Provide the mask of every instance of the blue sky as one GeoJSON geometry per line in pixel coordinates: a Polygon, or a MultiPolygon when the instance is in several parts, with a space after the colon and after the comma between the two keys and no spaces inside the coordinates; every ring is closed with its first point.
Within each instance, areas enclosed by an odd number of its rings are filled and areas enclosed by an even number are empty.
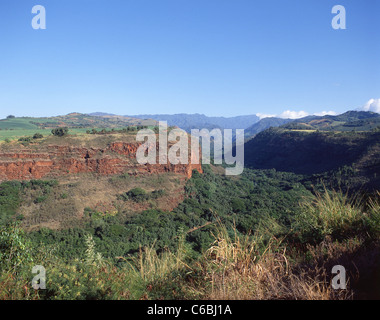
{"type": "Polygon", "coordinates": [[[332,110],[339,113],[362,106],[370,99],[380,99],[380,0],[262,0],[64,0],[0,0],[0,119],[12,113],[18,116],[48,116],[79,112],[85,113],[99,111],[121,114],[183,113],[202,113],[212,116],[229,116],[260,113],[277,115],[286,110],[310,113],[332,110]],[[331,27],[332,7],[337,4],[344,5],[347,12],[347,30],[335,30],[331,27]],[[32,7],[37,4],[46,6],[47,30],[35,30],[31,28],[32,7]]]}

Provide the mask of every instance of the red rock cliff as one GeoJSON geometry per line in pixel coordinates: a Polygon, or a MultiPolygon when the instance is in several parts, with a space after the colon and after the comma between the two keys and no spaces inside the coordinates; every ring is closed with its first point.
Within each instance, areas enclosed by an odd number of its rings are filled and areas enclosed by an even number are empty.
{"type": "Polygon", "coordinates": [[[38,152],[28,149],[17,150],[16,152],[9,151],[0,154],[0,181],[9,180],[23,180],[49,178],[59,177],[63,175],[81,173],[95,173],[103,175],[110,175],[126,173],[135,174],[148,174],[155,173],[172,172],[183,175],[190,179],[193,169],[203,172],[200,164],[185,164],[173,165],[169,163],[167,164],[142,165],[137,163],[136,158],[136,152],[140,144],[136,143],[114,142],[104,149],[62,146],[51,145],[38,152]]]}

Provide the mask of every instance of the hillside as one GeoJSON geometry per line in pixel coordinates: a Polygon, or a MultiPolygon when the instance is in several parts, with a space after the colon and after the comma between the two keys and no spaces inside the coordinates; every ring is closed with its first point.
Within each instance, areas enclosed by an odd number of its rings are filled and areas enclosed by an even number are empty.
{"type": "Polygon", "coordinates": [[[289,119],[275,118],[277,117],[264,118],[246,129],[245,130],[245,139],[248,140],[257,134],[271,127],[280,127],[293,130],[309,130],[313,131],[317,130],[326,131],[368,131],[376,128],[380,126],[380,115],[372,112],[356,111],[348,111],[348,112],[335,116],[309,116],[295,120],[289,119]]]}
{"type": "Polygon", "coordinates": [[[144,120],[119,116],[108,115],[100,116],[93,116],[77,113],[73,113],[63,116],[40,118],[25,117],[4,119],[0,120],[0,141],[10,141],[25,137],[32,136],[37,133],[45,137],[51,135],[51,130],[55,128],[60,128],[65,127],[69,128],[71,134],[84,135],[86,132],[94,130],[98,131],[107,130],[115,130],[113,131],[124,129],[134,131],[140,126],[153,127],[158,123],[154,120],[144,120]]]}
{"type": "Polygon", "coordinates": [[[368,131],[377,128],[380,124],[380,114],[371,112],[359,111],[348,111],[348,112],[335,116],[328,115],[323,117],[311,116],[295,120],[288,124],[283,126],[285,128],[290,129],[332,131],[368,131]]]}
{"type": "MultiPolygon", "coordinates": [[[[85,210],[94,213],[99,212],[106,213],[117,212],[123,209],[129,212],[139,212],[153,207],[165,210],[173,210],[183,199],[185,181],[191,177],[193,170],[203,171],[200,165],[186,164],[152,164],[142,165],[136,162],[136,152],[141,142],[136,142],[135,135],[130,133],[113,133],[106,134],[68,135],[64,137],[49,136],[26,143],[18,141],[6,143],[0,143],[0,182],[9,183],[13,185],[30,185],[30,188],[23,198],[23,204],[17,212],[23,216],[23,225],[28,229],[46,227],[57,229],[80,224],[85,210]],[[137,203],[120,198],[123,192],[128,192],[134,188],[140,188],[146,201],[137,203]]],[[[1,199],[5,191],[0,187],[0,221],[9,217],[1,205],[9,199],[1,199]]]]}
{"type": "Polygon", "coordinates": [[[296,130],[289,130],[282,127],[269,129],[260,133],[253,139],[247,142],[245,146],[245,162],[246,166],[258,169],[269,169],[274,168],[279,171],[293,172],[299,174],[319,174],[334,170],[338,170],[344,167],[352,167],[352,170],[365,174],[371,181],[372,186],[379,188],[380,180],[376,173],[380,172],[380,131],[368,132],[323,132],[296,130]]]}
{"type": "Polygon", "coordinates": [[[29,129],[50,129],[59,127],[78,128],[118,128],[127,126],[146,125],[155,125],[157,122],[150,120],[143,120],[135,118],[111,115],[95,116],[77,113],[70,113],[70,114],[61,116],[36,118],[30,117],[24,117],[4,119],[0,120],[0,130],[29,129]]]}
{"type": "Polygon", "coordinates": [[[285,119],[273,117],[269,117],[271,118],[264,118],[259,121],[246,129],[245,130],[245,138],[248,139],[265,130],[271,127],[278,127],[290,122],[294,120],[289,119],[285,119]]]}

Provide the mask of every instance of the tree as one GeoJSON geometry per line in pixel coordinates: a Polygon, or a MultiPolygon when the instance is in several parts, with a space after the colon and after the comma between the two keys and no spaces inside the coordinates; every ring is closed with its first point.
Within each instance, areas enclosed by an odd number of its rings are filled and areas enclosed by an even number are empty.
{"type": "Polygon", "coordinates": [[[7,119],[12,119],[16,117],[13,115],[9,115],[8,114],[7,119]]]}
{"type": "Polygon", "coordinates": [[[67,135],[68,131],[68,128],[66,127],[64,128],[60,128],[52,129],[52,131],[51,131],[54,136],[57,136],[62,137],[66,135],[67,135]]]}

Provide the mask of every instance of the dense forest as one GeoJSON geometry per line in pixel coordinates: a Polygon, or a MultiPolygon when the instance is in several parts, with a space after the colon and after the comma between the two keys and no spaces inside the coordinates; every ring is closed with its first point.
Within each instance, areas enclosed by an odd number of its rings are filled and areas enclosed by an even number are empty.
{"type": "MultiPolygon", "coordinates": [[[[108,298],[149,299],[153,298],[176,299],[201,298],[260,298],[300,298],[306,294],[311,298],[345,299],[349,298],[378,297],[378,292],[369,283],[379,278],[379,211],[378,194],[367,194],[366,198],[352,200],[342,192],[329,190],[323,180],[314,185],[309,176],[271,170],[246,169],[241,176],[232,178],[219,174],[215,166],[204,166],[204,174],[193,171],[193,177],[185,185],[186,199],[170,212],[150,209],[134,215],[119,213],[115,215],[85,210],[84,221],[68,229],[54,230],[44,228],[26,233],[20,227],[23,217],[16,213],[24,195],[37,190],[34,202],[44,201],[47,194],[57,187],[57,181],[4,182],[0,186],[0,207],[2,223],[1,242],[2,268],[0,297],[5,298],[108,298]],[[52,288],[28,293],[20,289],[15,291],[11,288],[28,280],[28,266],[37,263],[48,265],[48,283],[52,288]],[[329,290],[329,276],[325,271],[338,260],[345,262],[352,278],[356,277],[349,290],[336,292],[329,290]],[[257,282],[270,280],[258,279],[257,268],[269,268],[267,276],[276,277],[275,297],[263,292],[257,282]],[[231,276],[226,284],[221,282],[221,277],[227,268],[231,276]],[[238,292],[235,281],[247,283],[238,292]],[[277,274],[276,264],[284,273],[277,274]],[[307,280],[312,274],[316,283],[307,280]],[[321,288],[315,287],[320,280],[323,284],[321,288]],[[365,261],[367,255],[371,255],[371,261],[365,261]],[[258,286],[251,292],[249,286],[258,286]]],[[[121,198],[144,201],[150,197],[159,197],[162,191],[150,192],[135,188],[129,192],[120,194],[121,198]]]]}

